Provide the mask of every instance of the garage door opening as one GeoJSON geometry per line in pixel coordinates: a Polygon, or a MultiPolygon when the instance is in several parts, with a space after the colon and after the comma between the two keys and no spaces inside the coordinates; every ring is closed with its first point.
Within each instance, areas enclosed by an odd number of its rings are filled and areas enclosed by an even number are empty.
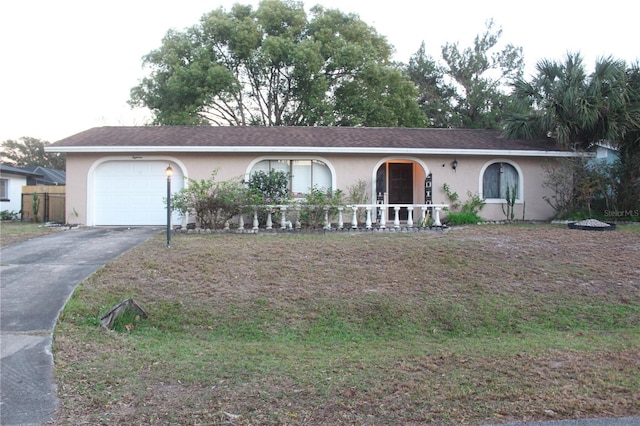
{"type": "MultiPolygon", "coordinates": [[[[165,202],[167,189],[165,169],[170,165],[174,171],[172,179],[172,193],[178,192],[184,185],[184,178],[180,166],[170,161],[154,160],[111,160],[98,165],[94,171],[93,200],[94,225],[166,225],[166,206],[165,202]]],[[[178,223],[179,215],[174,214],[172,223],[178,223]]]]}

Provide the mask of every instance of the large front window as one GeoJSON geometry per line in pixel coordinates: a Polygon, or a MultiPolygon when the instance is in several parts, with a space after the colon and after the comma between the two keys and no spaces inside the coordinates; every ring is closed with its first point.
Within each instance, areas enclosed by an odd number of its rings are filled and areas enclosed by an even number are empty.
{"type": "Polygon", "coordinates": [[[286,160],[270,159],[268,160],[263,160],[255,164],[251,170],[251,174],[257,171],[269,172],[270,170],[286,172],[290,177],[289,182],[289,189],[294,196],[299,195],[308,194],[311,188],[326,189],[331,188],[332,184],[332,178],[331,171],[327,165],[323,162],[318,160],[286,160]]]}
{"type": "Polygon", "coordinates": [[[520,188],[518,188],[519,178],[518,173],[514,166],[510,164],[502,162],[497,162],[488,166],[485,170],[483,176],[483,199],[507,199],[507,190],[511,193],[515,193],[518,199],[520,188]]]}

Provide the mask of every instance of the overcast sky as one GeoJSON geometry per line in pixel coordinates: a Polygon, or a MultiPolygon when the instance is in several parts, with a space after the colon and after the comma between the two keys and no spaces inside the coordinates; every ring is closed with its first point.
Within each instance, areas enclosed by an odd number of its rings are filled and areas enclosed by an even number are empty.
{"type": "MultiPolygon", "coordinates": [[[[133,111],[127,104],[130,91],[144,75],[141,63],[142,56],[160,46],[162,37],[170,28],[182,30],[197,23],[202,15],[221,6],[228,10],[233,3],[257,5],[257,0],[0,0],[0,38],[2,57],[0,68],[0,141],[28,136],[52,142],[93,127],[108,125],[143,125],[150,119],[149,112],[142,110],[133,111]]],[[[424,40],[428,54],[437,58],[444,42],[459,42],[462,48],[471,46],[476,35],[484,31],[486,21],[492,18],[503,31],[501,42],[523,47],[528,76],[532,73],[536,62],[543,58],[563,60],[568,52],[581,52],[590,72],[597,57],[612,55],[629,63],[640,59],[640,47],[637,27],[640,5],[637,0],[611,0],[599,3],[569,0],[516,1],[512,0],[460,0],[455,2],[438,0],[318,0],[304,2],[306,8],[318,4],[356,14],[387,38],[396,49],[395,60],[406,63],[424,40]]]]}

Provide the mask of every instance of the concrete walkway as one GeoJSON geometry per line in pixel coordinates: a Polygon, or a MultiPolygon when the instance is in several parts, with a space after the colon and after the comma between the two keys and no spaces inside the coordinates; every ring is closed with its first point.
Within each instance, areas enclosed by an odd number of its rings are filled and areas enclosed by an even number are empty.
{"type": "Polygon", "coordinates": [[[111,260],[162,231],[162,227],[107,227],[103,228],[78,228],[59,232],[0,248],[0,424],[5,426],[40,424],[55,420],[55,412],[59,405],[54,375],[53,357],[51,352],[52,336],[59,314],[77,285],[111,260]]]}

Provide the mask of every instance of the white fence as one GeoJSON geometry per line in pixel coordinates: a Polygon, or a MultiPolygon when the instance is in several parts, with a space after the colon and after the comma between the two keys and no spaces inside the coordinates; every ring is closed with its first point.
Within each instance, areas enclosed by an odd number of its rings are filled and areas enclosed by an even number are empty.
{"type": "MultiPolygon", "coordinates": [[[[425,227],[429,222],[430,226],[441,227],[440,212],[443,208],[448,208],[449,204],[357,204],[337,207],[337,221],[335,226],[338,230],[347,228],[358,229],[360,225],[358,219],[359,213],[365,212],[364,228],[373,230],[374,226],[380,229],[385,229],[389,227],[400,229],[403,222],[406,228],[425,227]],[[393,221],[389,224],[385,214],[389,209],[393,209],[393,221]],[[401,222],[400,217],[403,210],[407,212],[407,218],[401,222]],[[416,222],[416,212],[418,218],[416,222]],[[345,216],[347,221],[345,226],[345,216]]],[[[251,229],[256,231],[263,227],[267,230],[279,229],[283,230],[290,229],[300,229],[302,225],[300,221],[300,214],[303,209],[309,207],[298,204],[291,204],[287,205],[266,205],[255,209],[251,221],[251,229]],[[261,225],[259,211],[266,211],[266,222],[261,225]]],[[[324,229],[334,229],[329,217],[330,207],[327,205],[324,209],[324,229]]],[[[238,217],[238,229],[245,229],[244,215],[238,217]]],[[[230,228],[228,223],[225,229],[230,228]]]]}

